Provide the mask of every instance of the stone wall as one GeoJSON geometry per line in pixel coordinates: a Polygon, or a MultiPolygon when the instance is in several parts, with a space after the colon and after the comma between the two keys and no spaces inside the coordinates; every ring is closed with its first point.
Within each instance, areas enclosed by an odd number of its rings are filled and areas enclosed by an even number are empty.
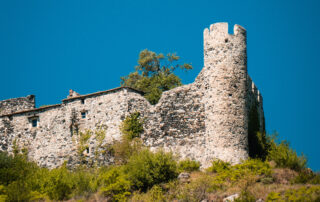
{"type": "Polygon", "coordinates": [[[130,88],[122,87],[106,91],[99,92],[87,95],[81,95],[71,90],[69,96],[60,104],[17,112],[18,107],[12,109],[14,113],[0,116],[0,142],[1,150],[13,152],[13,141],[21,148],[27,148],[29,152],[29,157],[42,166],[53,168],[61,165],[64,161],[68,161],[69,165],[73,166],[83,161],[87,163],[100,162],[104,164],[112,164],[114,160],[111,153],[96,156],[96,152],[100,150],[96,134],[92,134],[87,143],[88,149],[79,155],[79,133],[84,132],[88,129],[95,131],[102,128],[107,132],[103,142],[103,146],[108,146],[115,140],[119,140],[121,136],[119,126],[126,116],[135,111],[139,111],[144,119],[144,132],[141,136],[143,142],[153,150],[161,148],[179,154],[181,158],[189,158],[200,161],[203,167],[208,167],[212,159],[216,158],[235,163],[248,157],[248,115],[251,109],[257,109],[259,115],[260,131],[264,130],[264,119],[261,95],[247,73],[246,36],[246,32],[242,27],[235,25],[233,35],[228,34],[228,23],[218,23],[210,26],[210,30],[204,29],[204,67],[196,79],[194,83],[182,86],[163,93],[157,105],[150,105],[140,92],[130,88]]]}
{"type": "Polygon", "coordinates": [[[247,85],[247,91],[248,89],[247,96],[247,110],[249,114],[253,109],[254,107],[258,114],[258,120],[260,127],[260,132],[265,132],[265,122],[263,106],[263,99],[260,92],[257,87],[252,80],[248,74],[247,85]]]}
{"type": "Polygon", "coordinates": [[[31,109],[35,108],[35,96],[33,95],[29,95],[29,96],[17,98],[10,99],[2,101],[0,101],[0,115],[9,114],[19,111],[31,109]]]}
{"type": "Polygon", "coordinates": [[[158,104],[154,106],[152,106],[148,113],[145,125],[146,130],[142,137],[145,143],[153,149],[162,148],[167,151],[172,151],[180,155],[181,159],[186,157],[197,160],[202,162],[205,157],[206,144],[205,135],[205,119],[204,106],[201,101],[202,95],[193,83],[173,89],[164,93],[163,94],[158,104]]]}
{"type": "MultiPolygon", "coordinates": [[[[5,150],[12,154],[14,141],[20,149],[25,148],[29,151],[29,158],[37,162],[41,166],[52,168],[62,165],[63,162],[68,161],[71,166],[78,164],[80,159],[78,154],[79,138],[79,133],[84,132],[88,129],[94,130],[103,127],[106,131],[106,136],[103,144],[107,144],[120,139],[121,135],[119,129],[120,122],[129,114],[129,101],[133,99],[137,101],[142,100],[146,105],[150,105],[138,92],[128,88],[119,88],[114,90],[108,91],[101,93],[84,96],[80,96],[69,99],[65,99],[62,104],[54,105],[36,109],[11,114],[0,117],[0,140],[1,150],[5,150]],[[37,126],[33,128],[32,121],[37,119],[37,126]],[[85,113],[85,118],[82,117],[82,113],[85,113]],[[78,128],[75,131],[74,125],[78,128]]],[[[89,147],[89,151],[85,153],[86,159],[94,159],[97,142],[94,133],[88,142],[89,147]]],[[[111,157],[106,159],[106,164],[114,162],[111,157]]]]}

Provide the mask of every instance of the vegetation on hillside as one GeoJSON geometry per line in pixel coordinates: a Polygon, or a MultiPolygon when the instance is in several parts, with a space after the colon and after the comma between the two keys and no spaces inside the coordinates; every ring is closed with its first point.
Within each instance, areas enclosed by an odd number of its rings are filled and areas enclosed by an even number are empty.
{"type": "MultiPolygon", "coordinates": [[[[101,127],[94,131],[86,130],[77,136],[79,160],[86,163],[84,153],[89,148],[88,141],[91,137],[95,137],[98,143],[95,153],[96,158],[112,153],[115,164],[108,166],[97,166],[98,164],[81,163],[78,167],[72,169],[67,167],[66,163],[58,168],[52,169],[42,168],[27,159],[28,152],[26,148],[19,149],[15,139],[13,143],[13,155],[0,151],[0,201],[59,201],[63,200],[92,201],[102,200],[111,201],[201,201],[205,199],[212,201],[222,201],[226,196],[238,194],[236,201],[254,201],[261,199],[268,201],[320,201],[320,174],[315,173],[306,167],[307,163],[306,157],[298,154],[292,149],[287,141],[279,141],[276,134],[268,136],[264,133],[259,133],[260,128],[257,111],[253,109],[249,115],[249,154],[251,158],[235,166],[220,160],[213,160],[210,167],[204,170],[200,170],[200,163],[191,159],[183,159],[179,161],[175,155],[160,150],[152,152],[142,144],[140,136],[143,131],[144,120],[137,111],[124,118],[120,128],[123,137],[111,145],[104,145],[103,141],[106,136],[105,131],[101,127]],[[178,178],[179,173],[190,174],[190,178],[182,180],[178,178]]],[[[136,71],[122,78],[121,86],[129,86],[145,92],[145,97],[153,104],[157,103],[162,93],[175,87],[181,85],[181,80],[173,72],[178,68],[188,70],[193,67],[188,64],[176,64],[179,59],[175,54],[161,55],[145,49],[140,54],[136,71]]]]}
{"type": "Polygon", "coordinates": [[[181,80],[178,76],[174,74],[174,71],[178,69],[187,70],[193,69],[191,65],[186,63],[184,64],[177,64],[180,57],[173,53],[168,53],[165,57],[162,53],[158,54],[146,49],[141,51],[139,55],[138,64],[135,68],[135,71],[126,76],[121,77],[121,86],[125,86],[130,87],[143,91],[145,94],[145,98],[152,104],[156,104],[161,96],[162,92],[169,90],[178,86],[182,85],[181,80]]]}
{"type": "MultiPolygon", "coordinates": [[[[199,171],[200,163],[189,159],[178,161],[176,156],[171,153],[167,153],[161,150],[153,152],[143,145],[139,137],[143,130],[142,125],[143,121],[137,112],[127,116],[120,127],[124,134],[122,139],[114,144],[112,148],[116,164],[111,166],[82,165],[76,168],[68,169],[65,164],[59,168],[53,169],[41,168],[34,163],[27,160],[27,152],[16,147],[13,156],[0,151],[0,201],[36,201],[67,200],[72,199],[86,201],[101,199],[111,201],[172,201],[176,200],[183,201],[199,201],[206,199],[217,201],[221,201],[224,197],[237,193],[238,197],[235,201],[254,201],[260,198],[269,201],[320,201],[320,175],[306,168],[306,157],[298,156],[296,152],[290,148],[288,143],[284,141],[278,141],[275,135],[266,137],[266,157],[247,160],[238,165],[234,165],[218,160],[213,161],[210,167],[205,170],[199,171]],[[180,172],[190,172],[190,179],[182,181],[177,178],[180,172]]],[[[99,137],[106,135],[99,130],[99,137]]],[[[85,131],[90,134],[98,133],[85,131]]]]}

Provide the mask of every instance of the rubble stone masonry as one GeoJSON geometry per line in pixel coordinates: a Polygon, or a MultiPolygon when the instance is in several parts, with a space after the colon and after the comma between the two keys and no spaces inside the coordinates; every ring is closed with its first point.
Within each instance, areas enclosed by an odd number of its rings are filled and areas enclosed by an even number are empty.
{"type": "MultiPolygon", "coordinates": [[[[115,89],[84,95],[80,95],[70,89],[70,95],[59,104],[34,109],[34,96],[0,101],[0,149],[12,153],[15,146],[28,149],[29,158],[35,161],[41,166],[52,168],[60,166],[66,161],[72,166],[80,163],[78,150],[79,144],[79,132],[89,129],[93,131],[102,128],[107,132],[102,145],[107,145],[121,138],[119,127],[123,119],[132,112],[139,111],[144,119],[144,131],[140,139],[153,150],[161,148],[176,153],[182,158],[189,158],[199,161],[203,167],[208,167],[211,160],[216,158],[233,163],[238,163],[243,159],[248,158],[248,114],[254,107],[257,111],[261,130],[264,131],[264,118],[262,96],[247,73],[246,34],[245,29],[238,25],[234,25],[234,34],[228,34],[228,23],[217,23],[204,30],[204,66],[194,83],[175,88],[164,93],[156,105],[150,105],[141,92],[127,87],[120,87],[115,89]]],[[[88,148],[85,152],[86,158],[94,161],[101,142],[99,142],[97,136],[93,134],[88,141],[88,148]]],[[[105,154],[99,159],[108,165],[113,163],[113,155],[105,154]]]]}

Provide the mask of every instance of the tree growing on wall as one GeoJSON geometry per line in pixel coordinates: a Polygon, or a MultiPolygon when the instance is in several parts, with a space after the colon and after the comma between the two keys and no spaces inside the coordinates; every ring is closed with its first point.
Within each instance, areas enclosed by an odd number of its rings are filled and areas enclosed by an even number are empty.
{"type": "Polygon", "coordinates": [[[188,70],[192,69],[192,65],[187,63],[179,64],[178,61],[181,58],[174,53],[168,53],[165,57],[162,53],[158,54],[146,49],[141,51],[139,55],[138,64],[135,68],[135,72],[133,72],[128,75],[121,78],[121,86],[131,87],[144,92],[145,94],[145,98],[152,104],[156,104],[161,96],[162,92],[169,90],[178,86],[182,85],[181,80],[174,72],[177,69],[188,70]]]}

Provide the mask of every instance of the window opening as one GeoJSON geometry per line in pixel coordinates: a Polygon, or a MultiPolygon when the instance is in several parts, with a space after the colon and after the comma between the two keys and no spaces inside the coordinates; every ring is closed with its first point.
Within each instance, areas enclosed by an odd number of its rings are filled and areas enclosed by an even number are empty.
{"type": "Polygon", "coordinates": [[[32,122],[32,127],[37,127],[37,119],[33,119],[32,122]]]}
{"type": "Polygon", "coordinates": [[[81,112],[81,115],[82,119],[86,118],[86,112],[81,112]]]}

